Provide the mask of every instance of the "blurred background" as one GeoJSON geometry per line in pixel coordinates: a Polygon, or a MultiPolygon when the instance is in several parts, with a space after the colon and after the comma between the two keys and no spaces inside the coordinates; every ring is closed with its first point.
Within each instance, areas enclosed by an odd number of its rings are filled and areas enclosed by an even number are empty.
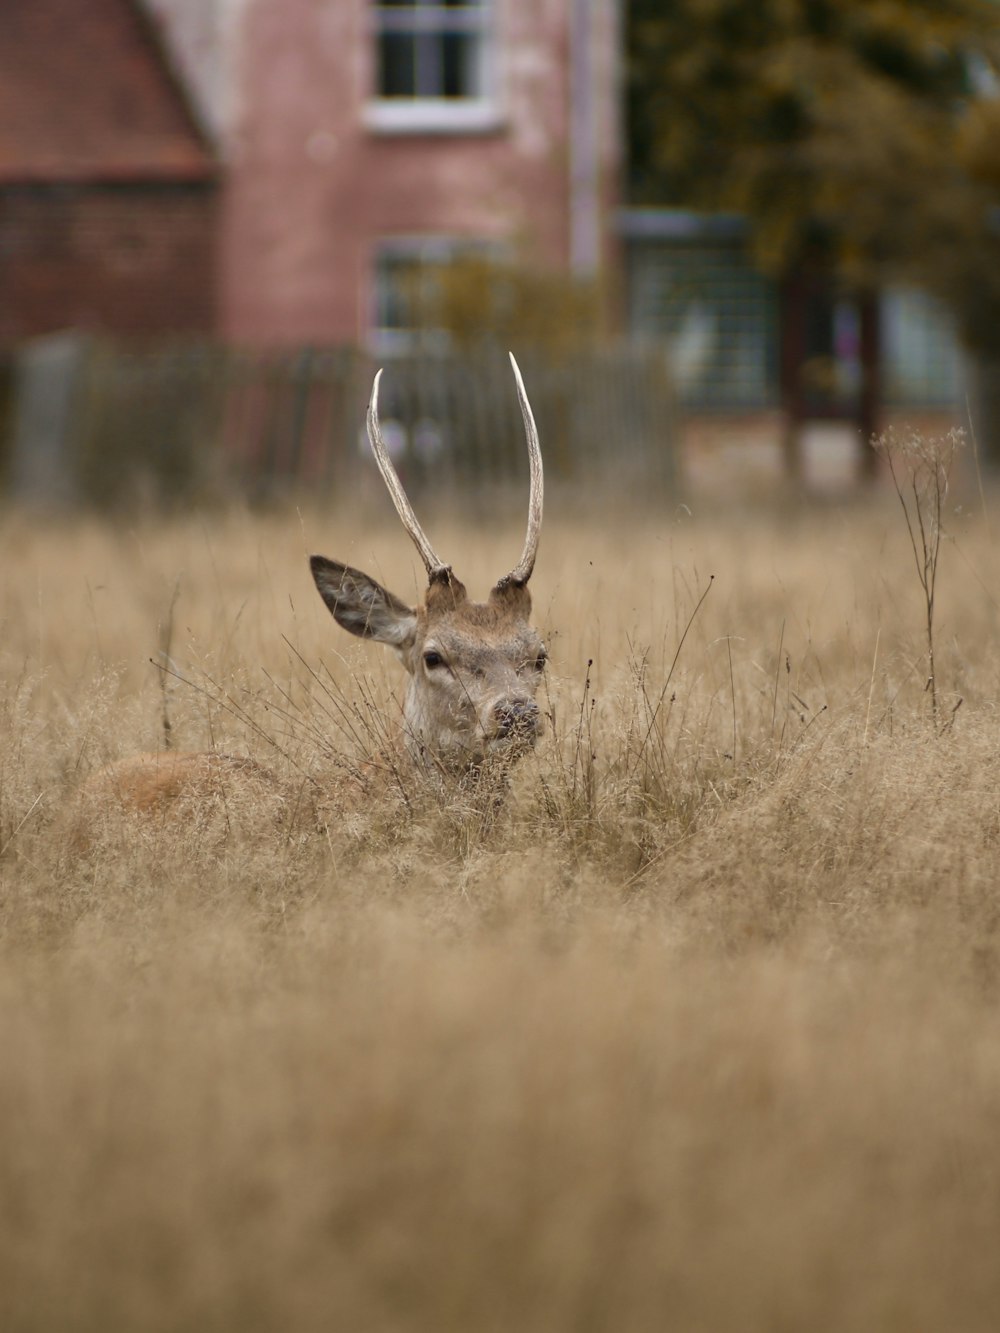
{"type": "Polygon", "coordinates": [[[370,469],[360,428],[374,367],[386,365],[382,416],[407,487],[483,497],[524,472],[523,441],[505,351],[517,353],[538,419],[550,473],[568,487],[674,499],[693,491],[855,492],[879,479],[870,437],[900,417],[922,429],[970,426],[983,468],[1000,466],[1000,8],[993,0],[673,0],[194,0],[6,0],[0,6],[0,498],[109,506],[293,491],[353,495],[370,469]]]}

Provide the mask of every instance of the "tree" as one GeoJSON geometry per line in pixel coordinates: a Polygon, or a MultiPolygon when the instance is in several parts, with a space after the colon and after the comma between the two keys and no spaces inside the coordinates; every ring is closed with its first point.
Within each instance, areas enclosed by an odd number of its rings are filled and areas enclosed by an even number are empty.
{"type": "Polygon", "coordinates": [[[750,220],[756,257],[765,269],[782,278],[806,268],[822,268],[861,293],[890,280],[917,284],[946,302],[968,347],[1000,358],[1000,102],[995,97],[1000,56],[1000,5],[990,0],[754,0],[629,0],[628,79],[633,199],[741,212],[750,220]]]}

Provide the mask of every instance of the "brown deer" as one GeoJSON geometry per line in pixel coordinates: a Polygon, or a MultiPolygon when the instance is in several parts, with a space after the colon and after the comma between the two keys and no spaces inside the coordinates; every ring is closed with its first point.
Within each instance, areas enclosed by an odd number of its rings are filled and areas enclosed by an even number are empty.
{"type": "MultiPolygon", "coordinates": [[[[393,647],[409,676],[397,749],[401,760],[418,772],[455,786],[475,787],[488,772],[492,799],[503,789],[510,766],[535,744],[543,725],[536,697],[546,660],[545,645],[529,621],[531,601],[527,586],[535,564],[543,513],[543,468],[536,426],[517,363],[510,354],[527,440],[530,468],[529,511],[525,544],[518,564],[495,583],[485,603],[471,601],[450,567],[437,555],[418,522],[386,448],[378,419],[379,371],[375,377],[367,415],[368,434],[374,457],[402,522],[424,562],[429,584],[422,604],[412,608],[364,572],[321,556],[311,556],[310,564],[316,587],[338,624],[352,634],[393,647]]],[[[230,779],[271,783],[270,773],[252,760],[214,752],[142,754],[109,766],[86,784],[87,795],[116,796],[128,807],[148,811],[184,795],[197,797],[223,788],[230,779]]]]}

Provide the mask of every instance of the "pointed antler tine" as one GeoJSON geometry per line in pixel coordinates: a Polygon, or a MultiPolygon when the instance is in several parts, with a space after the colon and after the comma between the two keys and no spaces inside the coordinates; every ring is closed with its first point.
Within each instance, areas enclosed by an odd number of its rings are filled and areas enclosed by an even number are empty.
{"type": "Polygon", "coordinates": [[[497,590],[513,585],[523,587],[530,579],[537,554],[543,515],[543,466],[537,429],[516,359],[511,351],[509,356],[515,379],[517,393],[525,429],[529,457],[530,473],[529,505],[526,538],[520,561],[513,570],[498,581],[497,590]]]}
{"type": "Polygon", "coordinates": [[[420,554],[431,583],[450,578],[450,567],[440,560],[423,531],[408,499],[390,457],[381,433],[378,416],[378,399],[380,379],[383,373],[381,369],[375,375],[367,416],[367,428],[370,444],[378,467],[403,525],[420,554]]]}

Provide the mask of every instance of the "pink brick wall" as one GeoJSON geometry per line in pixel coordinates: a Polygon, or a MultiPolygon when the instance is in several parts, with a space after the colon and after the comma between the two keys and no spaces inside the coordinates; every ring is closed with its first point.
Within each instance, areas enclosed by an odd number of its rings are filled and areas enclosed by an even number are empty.
{"type": "MultiPolygon", "coordinates": [[[[373,82],[373,51],[368,0],[248,0],[240,19],[235,87],[228,92],[233,117],[223,136],[228,178],[222,204],[219,295],[221,332],[254,343],[361,339],[369,332],[372,305],[371,272],[379,238],[420,235],[505,241],[530,260],[562,268],[569,263],[569,72],[571,0],[495,0],[502,70],[501,125],[491,132],[470,134],[384,134],[366,128],[364,113],[373,82]]],[[[601,159],[601,188],[605,206],[613,200],[618,150],[613,15],[611,0],[593,0],[597,20],[594,102],[601,159]]]]}

